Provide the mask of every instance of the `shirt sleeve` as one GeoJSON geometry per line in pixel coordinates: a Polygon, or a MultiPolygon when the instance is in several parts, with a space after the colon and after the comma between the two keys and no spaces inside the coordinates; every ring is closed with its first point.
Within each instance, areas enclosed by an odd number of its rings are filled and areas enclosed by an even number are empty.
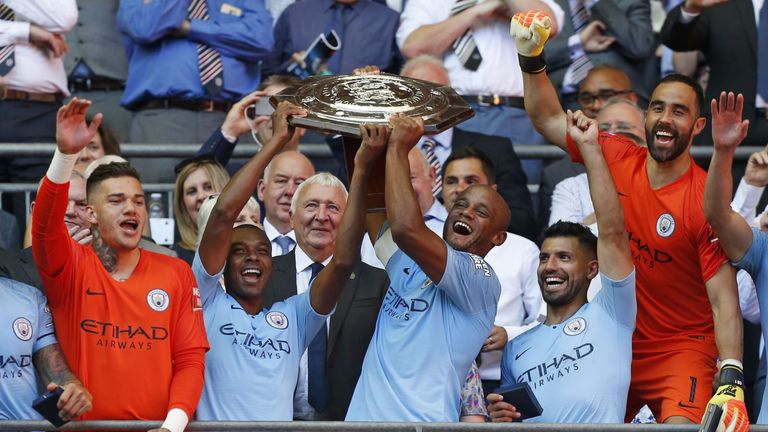
{"type": "Polygon", "coordinates": [[[515,378],[513,375],[511,368],[511,360],[514,356],[515,346],[514,341],[510,340],[503,350],[502,358],[501,363],[501,371],[500,386],[507,386],[515,383],[515,378]]]}
{"type": "Polygon", "coordinates": [[[205,361],[205,354],[209,347],[205,330],[200,301],[194,277],[189,267],[180,263],[177,268],[180,286],[177,292],[178,300],[174,311],[176,321],[173,329],[172,352],[174,367],[171,384],[168,411],[174,408],[183,409],[189,418],[192,418],[203,388],[205,361]]]}
{"type": "Polygon", "coordinates": [[[53,33],[65,33],[71,29],[76,24],[78,16],[78,9],[75,0],[40,0],[30,1],[15,1],[11,6],[14,10],[17,16],[36,24],[46,30],[53,33]]]}
{"type": "Polygon", "coordinates": [[[742,178],[734,195],[731,205],[732,209],[750,222],[755,218],[758,204],[765,188],[750,185],[742,178]]]}
{"type": "MultiPolygon", "coordinates": [[[[228,3],[222,2],[218,10],[208,10],[212,19],[204,20],[192,20],[188,38],[196,42],[201,42],[214,48],[223,55],[237,58],[245,62],[255,63],[262,59],[271,52],[274,44],[273,23],[271,14],[267,10],[263,0],[248,0],[240,2],[232,1],[228,3]]],[[[209,1],[209,5],[219,3],[209,1]]]]}
{"type": "MultiPolygon", "coordinates": [[[[639,146],[629,139],[623,136],[606,132],[600,132],[599,137],[599,143],[602,149],[604,158],[608,164],[625,158],[629,156],[637,155],[646,152],[645,148],[639,146]]],[[[577,146],[569,134],[566,137],[569,153],[573,161],[582,164],[584,163],[583,159],[577,146]]]]}
{"type": "Polygon", "coordinates": [[[38,309],[37,318],[36,333],[37,337],[33,345],[33,353],[50,345],[58,343],[55,333],[54,325],[51,313],[47,305],[47,300],[39,290],[29,287],[30,290],[35,297],[38,309]]]}
{"type": "Polygon", "coordinates": [[[758,229],[753,227],[752,230],[752,243],[743,258],[739,261],[733,263],[733,265],[748,272],[754,281],[762,271],[763,260],[763,256],[766,250],[768,250],[768,234],[763,232],[758,229]]]}
{"type": "Polygon", "coordinates": [[[435,285],[446,294],[453,303],[466,313],[474,314],[491,309],[495,312],[500,294],[500,284],[494,271],[483,258],[476,255],[464,252],[459,252],[446,244],[447,256],[445,271],[441,281],[435,285]]]}
{"type": "Polygon", "coordinates": [[[155,42],[164,37],[171,31],[181,26],[188,16],[188,2],[176,0],[155,1],[135,0],[120,0],[117,16],[117,27],[136,44],[149,44],[155,42]]]}
{"type": "Polygon", "coordinates": [[[706,282],[715,275],[722,264],[728,260],[721,247],[718,239],[710,225],[703,219],[703,213],[699,212],[701,220],[697,221],[699,227],[695,241],[697,242],[699,264],[701,269],[701,278],[706,282]]]}
{"type": "Polygon", "coordinates": [[[0,20],[0,46],[3,46],[13,44],[27,44],[29,40],[30,23],[24,22],[10,21],[0,20]]]}
{"type": "Polygon", "coordinates": [[[407,1],[400,17],[400,24],[396,33],[396,40],[398,47],[402,50],[405,41],[412,32],[425,25],[430,25],[442,22],[450,17],[450,7],[445,7],[436,2],[422,0],[420,1],[407,1]]]}
{"type": "Polygon", "coordinates": [[[223,295],[224,292],[219,283],[224,270],[224,266],[216,274],[212,275],[208,274],[202,263],[199,255],[199,251],[196,251],[193,261],[192,268],[195,280],[196,281],[203,307],[208,307],[218,295],[223,295]]]}
{"type": "MultiPolygon", "coordinates": [[[[582,200],[585,198],[580,194],[584,191],[579,191],[579,176],[564,179],[557,184],[552,194],[551,211],[549,221],[549,226],[561,220],[569,222],[581,223],[587,215],[585,214],[585,210],[582,205],[582,200]]],[[[589,191],[587,190],[587,197],[589,197],[589,191]]]]}
{"type": "Polygon", "coordinates": [[[45,176],[38,192],[33,210],[32,231],[32,244],[33,256],[50,303],[54,306],[61,304],[72,294],[76,263],[75,252],[76,245],[69,235],[65,225],[64,220],[68,199],[68,193],[69,183],[61,184],[54,183],[45,176]]]}
{"type": "Polygon", "coordinates": [[[391,230],[388,225],[384,225],[376,241],[374,248],[377,257],[382,264],[386,267],[395,253],[396,253],[400,250],[394,240],[392,236],[391,230]]]}
{"type": "Polygon", "coordinates": [[[633,268],[632,272],[627,276],[620,280],[614,280],[599,272],[599,277],[601,278],[602,288],[592,301],[599,305],[617,322],[627,328],[634,329],[636,320],[637,308],[636,296],[635,269],[633,268]]]}

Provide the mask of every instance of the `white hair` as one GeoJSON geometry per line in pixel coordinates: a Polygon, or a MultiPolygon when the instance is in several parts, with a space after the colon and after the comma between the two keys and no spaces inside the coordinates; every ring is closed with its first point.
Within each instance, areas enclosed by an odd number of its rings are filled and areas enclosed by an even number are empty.
{"type": "Polygon", "coordinates": [[[304,188],[311,184],[330,187],[335,187],[341,190],[346,201],[348,195],[348,191],[342,182],[335,176],[327,172],[320,172],[309,177],[298,186],[291,200],[290,213],[295,213],[297,202],[302,193],[304,188]]]}
{"type": "MultiPolygon", "coordinates": [[[[202,203],[197,215],[197,225],[198,235],[196,245],[198,248],[199,246],[211,213],[219,198],[219,194],[212,194],[202,203]]],[[[259,209],[258,202],[251,196],[243,208],[259,209]]]]}

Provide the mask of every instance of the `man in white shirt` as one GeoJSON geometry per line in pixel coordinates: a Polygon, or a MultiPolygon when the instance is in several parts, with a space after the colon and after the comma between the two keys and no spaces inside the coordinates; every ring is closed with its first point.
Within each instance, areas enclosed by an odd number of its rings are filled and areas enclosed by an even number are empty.
{"type": "MultiPolygon", "coordinates": [[[[564,13],[556,3],[550,0],[491,0],[483,1],[409,0],[404,8],[396,38],[403,55],[408,58],[423,54],[431,54],[443,59],[451,81],[459,94],[465,97],[476,112],[476,117],[462,124],[462,129],[509,138],[513,144],[543,144],[544,140],[534,129],[523,108],[523,88],[521,71],[516,61],[516,50],[513,38],[509,34],[510,19],[513,13],[534,9],[543,11],[549,15],[556,26],[563,22],[564,13]]],[[[528,160],[523,162],[523,167],[531,183],[539,183],[541,160],[528,160]]]]}

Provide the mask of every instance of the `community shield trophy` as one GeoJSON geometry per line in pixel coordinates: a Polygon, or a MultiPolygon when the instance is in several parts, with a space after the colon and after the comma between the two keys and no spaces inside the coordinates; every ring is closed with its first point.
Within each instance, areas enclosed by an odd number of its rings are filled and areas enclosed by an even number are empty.
{"type": "MultiPolygon", "coordinates": [[[[316,130],[324,133],[342,135],[347,171],[351,176],[355,154],[361,143],[359,125],[365,123],[388,124],[391,114],[402,113],[411,116],[420,116],[424,119],[426,133],[433,134],[441,132],[473,116],[474,112],[464,100],[449,86],[441,86],[426,81],[381,73],[383,74],[315,76],[303,80],[300,85],[289,87],[269,99],[273,107],[282,101],[288,101],[307,109],[309,113],[306,117],[298,117],[291,120],[292,125],[316,130]]],[[[369,194],[366,208],[384,208],[384,159],[382,158],[370,174],[369,194]]]]}

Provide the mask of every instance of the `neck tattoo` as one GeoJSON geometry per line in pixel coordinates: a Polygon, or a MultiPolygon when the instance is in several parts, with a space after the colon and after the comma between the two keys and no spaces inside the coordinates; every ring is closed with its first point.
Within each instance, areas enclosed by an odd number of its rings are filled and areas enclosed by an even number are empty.
{"type": "Polygon", "coordinates": [[[107,245],[97,228],[92,227],[91,229],[93,233],[93,241],[92,246],[97,255],[107,272],[112,273],[115,271],[117,260],[117,255],[114,249],[107,245]]]}

